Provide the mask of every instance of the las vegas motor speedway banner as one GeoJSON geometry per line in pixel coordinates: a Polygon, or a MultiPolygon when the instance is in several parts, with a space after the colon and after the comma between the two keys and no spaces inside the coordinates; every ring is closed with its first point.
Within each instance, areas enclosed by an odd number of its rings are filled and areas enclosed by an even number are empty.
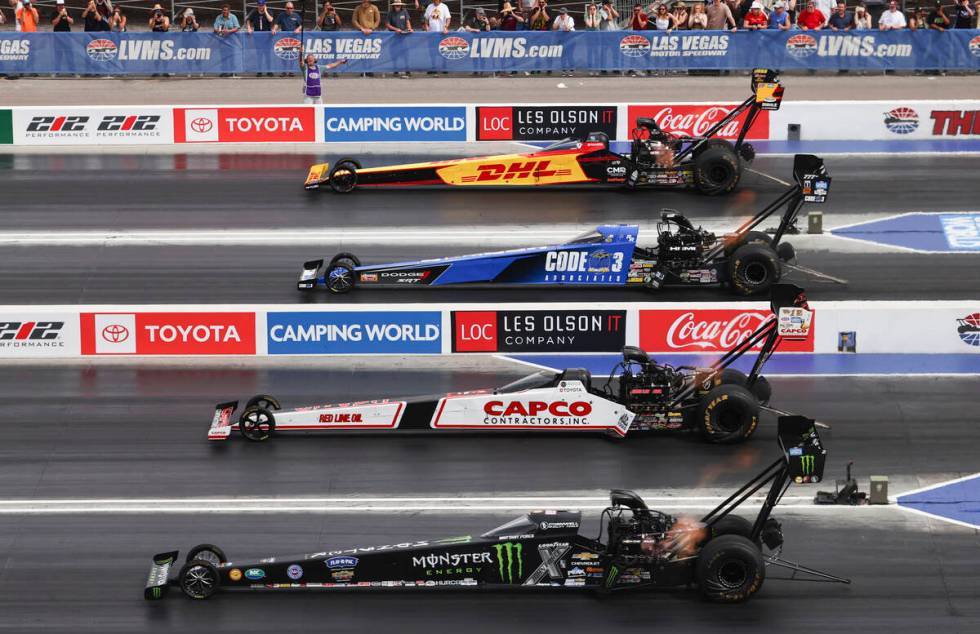
{"type": "MultiPolygon", "coordinates": [[[[0,358],[53,359],[165,357],[360,355],[520,354],[618,353],[624,345],[640,346],[654,356],[697,355],[699,360],[717,358],[764,323],[771,315],[766,302],[649,303],[644,302],[572,304],[466,304],[455,306],[421,304],[391,305],[353,305],[326,308],[320,305],[33,306],[0,307],[0,358]]],[[[920,302],[810,302],[814,313],[812,327],[806,339],[783,342],[778,354],[799,355],[942,355],[980,359],[980,348],[980,302],[976,301],[920,302]]]]}
{"type": "Polygon", "coordinates": [[[367,36],[355,32],[292,34],[238,33],[223,37],[210,33],[8,33],[0,35],[0,73],[85,74],[106,75],[286,72],[298,70],[297,60],[301,43],[323,63],[346,58],[350,63],[333,71],[347,73],[417,71],[468,72],[661,69],[747,69],[756,68],[837,70],[925,69],[980,70],[980,30],[953,30],[942,32],[930,30],[880,32],[876,30],[842,33],[826,31],[686,32],[663,34],[654,31],[570,32],[415,33],[403,35],[381,31],[367,36]]]}

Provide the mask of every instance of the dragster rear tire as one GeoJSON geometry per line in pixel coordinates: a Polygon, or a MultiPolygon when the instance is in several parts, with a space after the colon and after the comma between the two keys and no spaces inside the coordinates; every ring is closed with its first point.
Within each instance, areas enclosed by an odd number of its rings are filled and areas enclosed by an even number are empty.
{"type": "Polygon", "coordinates": [[[710,526],[710,532],[709,541],[725,535],[736,535],[750,539],[753,527],[753,523],[744,517],[730,514],[723,517],[710,526]]]}
{"type": "Polygon", "coordinates": [[[782,270],[777,253],[770,246],[758,243],[749,243],[738,247],[732,255],[729,264],[729,275],[732,286],[736,293],[743,295],[752,295],[766,292],[781,278],[782,270]]]}
{"type": "Polygon", "coordinates": [[[719,444],[732,444],[744,441],[752,435],[758,425],[760,406],[756,396],[744,386],[731,384],[723,384],[712,389],[701,397],[696,410],[696,424],[708,442],[719,444]]]}
{"type": "Polygon", "coordinates": [[[767,405],[772,395],[772,389],[771,385],[765,377],[761,375],[757,376],[756,380],[752,386],[748,388],[748,375],[734,368],[725,368],[720,375],[720,385],[726,384],[739,385],[749,389],[752,394],[756,397],[760,404],[767,405]]]}
{"type": "Polygon", "coordinates": [[[752,597],[763,585],[765,578],[765,565],[761,549],[746,537],[734,534],[728,534],[710,540],[699,553],[695,575],[698,585],[707,600],[722,603],[741,603],[752,597]]]}
{"type": "Polygon", "coordinates": [[[694,174],[696,186],[701,193],[710,196],[725,194],[735,189],[740,181],[742,168],[738,157],[730,146],[726,144],[725,146],[715,145],[703,150],[694,160],[694,174]]]}

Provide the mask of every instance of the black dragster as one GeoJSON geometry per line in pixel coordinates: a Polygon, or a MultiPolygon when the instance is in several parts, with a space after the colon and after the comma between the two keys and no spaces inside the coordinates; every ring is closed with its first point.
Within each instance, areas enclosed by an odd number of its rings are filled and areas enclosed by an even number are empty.
{"type": "Polygon", "coordinates": [[[155,555],[143,596],[159,600],[174,584],[191,599],[207,599],[219,590],[337,590],[409,588],[418,589],[457,588],[547,588],[606,592],[677,587],[696,584],[707,599],[732,604],[749,599],[761,589],[769,566],[782,567],[826,581],[850,582],[781,558],[784,538],[780,524],[770,513],[790,484],[821,481],[827,456],[812,420],[798,415],[779,418],[778,439],[783,455],[698,522],[649,509],[639,496],[627,490],[612,490],[611,505],[602,512],[597,538],[582,535],[582,512],[561,510],[531,512],[478,536],[462,536],[365,547],[329,548],[312,554],[229,561],[222,548],[206,543],[191,549],[175,578],[169,573],[178,560],[178,550],[155,555]],[[770,491],[754,521],[731,513],[734,509],[768,483],[770,491]]]}

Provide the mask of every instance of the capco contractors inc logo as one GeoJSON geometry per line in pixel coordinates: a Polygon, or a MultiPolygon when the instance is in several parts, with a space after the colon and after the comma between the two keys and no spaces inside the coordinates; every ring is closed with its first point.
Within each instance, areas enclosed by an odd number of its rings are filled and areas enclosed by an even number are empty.
{"type": "Polygon", "coordinates": [[[255,313],[189,313],[81,313],[80,320],[82,335],[81,351],[83,355],[122,354],[165,355],[190,355],[255,354],[255,313]]]}
{"type": "Polygon", "coordinates": [[[957,320],[957,332],[961,340],[972,346],[980,347],[980,312],[970,314],[963,318],[957,320]]]}
{"type": "Polygon", "coordinates": [[[324,140],[328,142],[348,141],[355,142],[388,141],[466,141],[466,107],[406,107],[369,107],[365,108],[331,107],[324,108],[324,140]]]}
{"type": "Polygon", "coordinates": [[[269,312],[267,318],[268,354],[385,354],[406,353],[437,354],[442,351],[441,313],[437,311],[347,311],[343,312],[269,312]]]}
{"type": "Polygon", "coordinates": [[[19,61],[28,61],[30,54],[30,40],[26,39],[4,39],[0,41],[0,61],[8,62],[19,61]]]}
{"type": "Polygon", "coordinates": [[[617,120],[617,108],[613,106],[478,106],[476,111],[478,125],[476,136],[477,140],[553,140],[576,136],[583,136],[591,132],[603,132],[611,137],[615,137],[617,120]]]}
{"type": "MultiPolygon", "coordinates": [[[[703,310],[640,310],[639,339],[640,347],[649,352],[725,352],[747,338],[761,326],[772,318],[772,314],[766,311],[731,309],[707,309],[703,310]]],[[[798,340],[784,340],[780,345],[780,351],[813,352],[816,317],[815,315],[807,338],[798,340]]]]}
{"type": "Polygon", "coordinates": [[[797,34],[788,38],[785,45],[788,54],[793,57],[799,59],[805,58],[810,56],[817,52],[817,41],[813,36],[806,34],[797,34]]]}
{"type": "Polygon", "coordinates": [[[626,311],[536,311],[453,311],[453,352],[611,352],[620,350],[625,343],[626,311]]]}
{"type": "Polygon", "coordinates": [[[293,37],[284,37],[275,41],[273,45],[273,51],[276,56],[284,60],[298,60],[302,46],[301,41],[293,37]]]}
{"type": "Polygon", "coordinates": [[[919,128],[919,115],[915,109],[908,107],[898,107],[889,111],[884,114],[884,123],[888,130],[896,134],[904,135],[913,133],[919,128]]]}
{"type": "Polygon", "coordinates": [[[451,36],[443,38],[438,44],[438,50],[443,57],[453,61],[466,58],[475,59],[531,59],[562,58],[565,45],[557,44],[529,45],[526,37],[519,37],[491,35],[473,36],[470,42],[458,36],[451,36]]]}
{"type": "Polygon", "coordinates": [[[244,108],[174,109],[174,139],[176,143],[220,142],[224,143],[315,142],[315,127],[316,109],[311,107],[256,107],[244,108]]]}
{"type": "MultiPolygon", "coordinates": [[[[628,124],[631,129],[636,128],[637,117],[653,118],[662,130],[678,136],[701,136],[731,112],[736,106],[731,104],[644,104],[628,106],[628,124]]],[[[763,110],[759,112],[752,126],[748,132],[746,138],[763,140],[770,138],[770,111],[763,110]]],[[[715,137],[725,139],[736,139],[748,113],[743,113],[718,131],[715,137]]]]}
{"type": "Polygon", "coordinates": [[[629,57],[643,57],[649,55],[650,49],[650,41],[646,38],[642,36],[633,34],[625,36],[620,40],[619,48],[623,55],[629,57]]]}
{"type": "Polygon", "coordinates": [[[94,39],[87,43],[86,50],[88,57],[95,61],[104,62],[114,60],[118,54],[118,49],[116,45],[112,40],[106,39],[94,39]]]}
{"type": "Polygon", "coordinates": [[[438,45],[439,52],[445,59],[456,60],[467,57],[469,50],[469,44],[464,38],[457,36],[451,36],[442,39],[438,45]]]}

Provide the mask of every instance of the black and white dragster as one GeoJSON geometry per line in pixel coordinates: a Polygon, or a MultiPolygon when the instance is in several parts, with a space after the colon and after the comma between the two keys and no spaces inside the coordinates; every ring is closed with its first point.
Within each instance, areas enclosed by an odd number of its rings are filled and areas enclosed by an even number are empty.
{"type": "Polygon", "coordinates": [[[623,437],[633,430],[699,430],[710,443],[735,443],[749,438],[757,427],[760,410],[767,407],[772,390],[760,371],[781,340],[807,338],[813,318],[802,289],[791,285],[777,285],[772,288],[771,317],[708,368],[660,365],[637,347],[623,348],[623,359],[602,387],[594,385],[590,373],[582,368],[539,372],[499,388],[442,395],[398,398],[282,409],[278,400],[265,394],[252,397],[236,420],[237,401],[217,404],[207,438],[213,441],[225,441],[236,427],[247,440],[267,441],[274,433],[291,431],[358,432],[383,431],[592,431],[623,437]],[[737,359],[757,346],[759,353],[748,376],[729,366],[737,359]]]}
{"type": "Polygon", "coordinates": [[[745,602],[761,589],[770,568],[777,567],[824,581],[850,581],[782,559],[784,539],[781,524],[770,514],[791,483],[820,482],[827,457],[813,421],[801,416],[783,416],[778,420],[778,439],[783,455],[702,519],[681,518],[648,508],[639,496],[628,490],[612,490],[611,505],[602,512],[596,539],[581,534],[582,512],[561,510],[530,512],[479,536],[468,535],[430,540],[410,540],[388,545],[325,549],[318,553],[229,561],[222,548],[206,543],[191,549],[178,573],[172,577],[171,568],[178,564],[178,550],[155,555],[144,593],[145,599],[161,599],[172,585],[192,599],[207,599],[220,590],[339,590],[411,588],[592,590],[604,593],[625,590],[672,588],[696,584],[707,599],[725,603],[745,602]],[[754,521],[730,513],[768,483],[769,491],[754,521]]]}

